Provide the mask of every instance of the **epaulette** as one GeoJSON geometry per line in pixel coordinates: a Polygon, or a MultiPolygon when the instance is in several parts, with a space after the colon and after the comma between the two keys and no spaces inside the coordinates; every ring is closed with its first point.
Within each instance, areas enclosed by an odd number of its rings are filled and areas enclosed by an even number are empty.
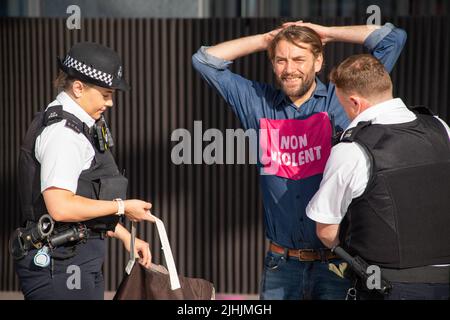
{"type": "Polygon", "coordinates": [[[56,105],[58,106],[53,106],[48,108],[45,112],[44,117],[44,125],[47,126],[60,121],[63,119],[63,110],[61,105],[56,105]]]}
{"type": "Polygon", "coordinates": [[[344,132],[341,138],[341,142],[353,142],[355,138],[359,131],[368,126],[372,124],[371,123],[370,121],[361,121],[356,126],[349,129],[344,132]]]}
{"type": "Polygon", "coordinates": [[[69,128],[77,133],[81,133],[85,134],[88,139],[91,140],[91,135],[92,135],[91,131],[87,125],[72,114],[68,112],[64,111],[62,105],[57,105],[48,108],[45,112],[44,117],[44,125],[47,126],[58,122],[64,119],[66,120],[65,127],[69,128]]]}
{"type": "Polygon", "coordinates": [[[77,133],[81,133],[83,129],[83,125],[81,121],[79,122],[76,121],[72,119],[68,118],[66,118],[66,122],[65,127],[67,127],[73,130],[77,133]]]}

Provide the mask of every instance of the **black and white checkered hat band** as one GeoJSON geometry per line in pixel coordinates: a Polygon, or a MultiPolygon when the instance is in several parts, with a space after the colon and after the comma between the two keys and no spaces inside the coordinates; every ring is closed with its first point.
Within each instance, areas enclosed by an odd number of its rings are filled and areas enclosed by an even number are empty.
{"type": "Polygon", "coordinates": [[[99,80],[100,81],[108,85],[108,86],[112,86],[113,75],[112,77],[112,75],[98,70],[94,68],[88,66],[67,55],[63,63],[66,67],[73,68],[77,70],[79,72],[93,79],[99,80]]]}

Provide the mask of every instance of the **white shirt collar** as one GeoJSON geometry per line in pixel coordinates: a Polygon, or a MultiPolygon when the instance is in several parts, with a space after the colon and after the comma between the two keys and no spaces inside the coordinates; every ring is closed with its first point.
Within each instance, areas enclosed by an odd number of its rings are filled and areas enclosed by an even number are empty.
{"type": "Polygon", "coordinates": [[[370,121],[375,124],[389,124],[402,123],[412,121],[416,119],[416,117],[413,112],[410,111],[400,98],[395,98],[378,104],[371,107],[367,109],[357,116],[350,124],[347,129],[354,127],[356,127],[359,122],[364,121],[370,121]]]}
{"type": "Polygon", "coordinates": [[[63,105],[63,110],[72,114],[91,128],[95,124],[95,120],[78,104],[64,91],[59,93],[55,100],[49,104],[47,108],[52,106],[59,105],[63,105]]]}

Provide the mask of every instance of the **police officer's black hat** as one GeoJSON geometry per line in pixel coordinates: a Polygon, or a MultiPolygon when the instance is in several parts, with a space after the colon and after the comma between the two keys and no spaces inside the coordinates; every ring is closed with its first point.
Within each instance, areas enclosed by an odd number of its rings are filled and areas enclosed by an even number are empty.
{"type": "Polygon", "coordinates": [[[106,88],[124,90],[129,90],[129,86],[123,77],[123,68],[121,60],[118,54],[113,50],[105,46],[96,43],[84,42],[73,45],[63,60],[58,57],[59,68],[70,76],[85,82],[106,88]]]}

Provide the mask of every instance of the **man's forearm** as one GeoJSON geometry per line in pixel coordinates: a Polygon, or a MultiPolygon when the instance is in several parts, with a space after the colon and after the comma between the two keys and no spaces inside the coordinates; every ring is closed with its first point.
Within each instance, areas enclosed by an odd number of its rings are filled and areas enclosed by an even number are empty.
{"type": "Polygon", "coordinates": [[[229,41],[223,42],[214,46],[208,48],[206,52],[212,56],[226,60],[234,60],[243,56],[244,56],[267,49],[268,42],[266,34],[257,34],[259,35],[250,36],[236,39],[229,41]]]}
{"type": "Polygon", "coordinates": [[[373,25],[362,25],[358,26],[351,26],[333,27],[329,27],[328,33],[327,35],[330,41],[341,42],[345,42],[359,44],[363,44],[369,35],[374,31],[382,27],[381,26],[373,25]]]}

